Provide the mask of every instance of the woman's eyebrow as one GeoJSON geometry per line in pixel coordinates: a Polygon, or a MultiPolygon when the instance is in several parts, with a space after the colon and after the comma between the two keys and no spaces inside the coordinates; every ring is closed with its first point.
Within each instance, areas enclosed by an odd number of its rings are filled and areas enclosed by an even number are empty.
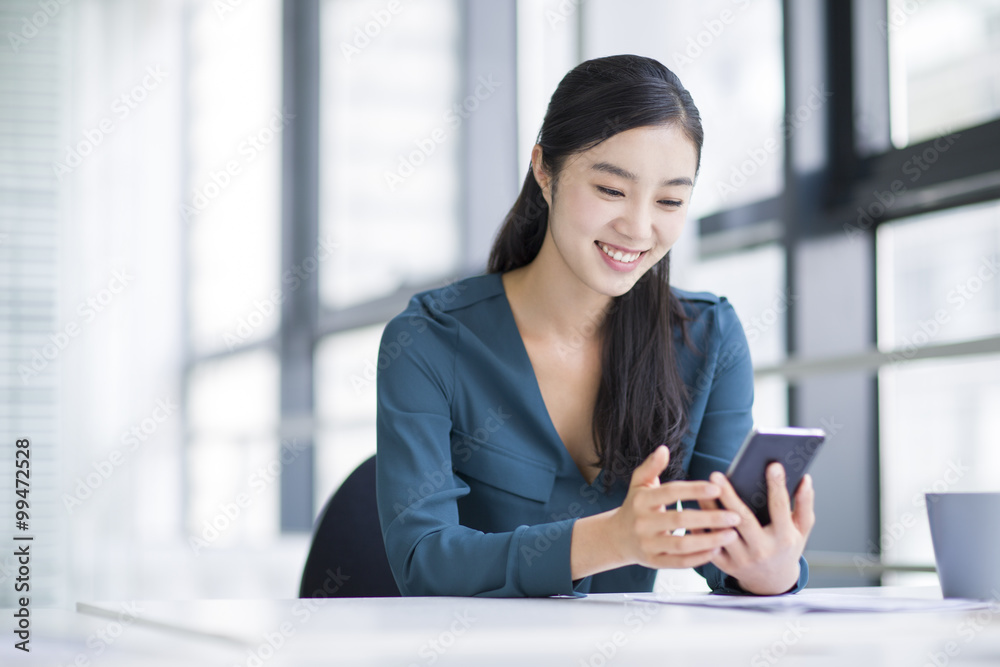
{"type": "MultiPolygon", "coordinates": [[[[592,164],[591,169],[597,171],[611,174],[628,180],[637,183],[639,179],[637,175],[619,166],[603,161],[592,164]]],[[[662,186],[693,186],[693,182],[690,178],[684,177],[679,177],[671,179],[665,179],[659,184],[662,186]]]]}

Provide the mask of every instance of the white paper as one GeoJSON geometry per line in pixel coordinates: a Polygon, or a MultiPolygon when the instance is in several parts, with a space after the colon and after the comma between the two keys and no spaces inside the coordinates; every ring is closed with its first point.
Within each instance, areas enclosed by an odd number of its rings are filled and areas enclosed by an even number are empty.
{"type": "Polygon", "coordinates": [[[803,592],[797,594],[773,596],[688,594],[639,593],[626,595],[630,599],[659,603],[715,607],[761,611],[802,613],[809,612],[912,612],[960,611],[990,608],[993,602],[961,599],[946,599],[894,597],[848,594],[803,592]]]}

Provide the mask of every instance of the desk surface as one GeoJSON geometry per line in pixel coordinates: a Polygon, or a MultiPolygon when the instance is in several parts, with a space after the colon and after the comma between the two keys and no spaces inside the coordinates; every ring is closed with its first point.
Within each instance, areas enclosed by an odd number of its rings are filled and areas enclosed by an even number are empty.
{"type": "MultiPolygon", "coordinates": [[[[77,613],[59,610],[34,610],[31,655],[13,650],[9,637],[0,648],[0,661],[5,665],[165,665],[169,664],[262,667],[318,665],[564,665],[602,667],[613,665],[824,665],[849,666],[1000,665],[1000,619],[994,608],[975,611],[842,614],[814,613],[795,615],[657,604],[630,600],[622,595],[593,595],[582,599],[557,598],[535,599],[425,598],[242,601],[228,600],[80,603],[77,613]]],[[[841,592],[939,598],[938,589],[894,587],[877,589],[811,589],[817,592],[841,592]]]]}

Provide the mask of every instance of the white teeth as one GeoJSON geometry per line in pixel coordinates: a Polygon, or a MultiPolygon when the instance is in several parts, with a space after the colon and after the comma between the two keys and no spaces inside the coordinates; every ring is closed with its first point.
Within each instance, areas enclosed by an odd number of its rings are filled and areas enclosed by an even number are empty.
{"type": "Polygon", "coordinates": [[[612,248],[604,244],[599,242],[599,247],[608,255],[617,261],[628,263],[635,261],[642,253],[622,253],[622,251],[612,248]]]}

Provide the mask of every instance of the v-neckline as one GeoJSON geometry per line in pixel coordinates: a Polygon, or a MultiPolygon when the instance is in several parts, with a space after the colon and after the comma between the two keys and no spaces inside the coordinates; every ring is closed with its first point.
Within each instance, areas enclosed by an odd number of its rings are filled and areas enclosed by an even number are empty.
{"type": "Polygon", "coordinates": [[[555,426],[544,400],[535,370],[515,318],[512,306],[508,297],[501,273],[495,273],[496,279],[499,284],[499,292],[506,307],[506,315],[521,355],[522,363],[531,379],[537,401],[551,435],[557,445],[564,462],[569,464],[579,477],[582,482],[592,487],[604,476],[604,468],[599,469],[593,481],[588,482],[560,436],[555,426]]]}

